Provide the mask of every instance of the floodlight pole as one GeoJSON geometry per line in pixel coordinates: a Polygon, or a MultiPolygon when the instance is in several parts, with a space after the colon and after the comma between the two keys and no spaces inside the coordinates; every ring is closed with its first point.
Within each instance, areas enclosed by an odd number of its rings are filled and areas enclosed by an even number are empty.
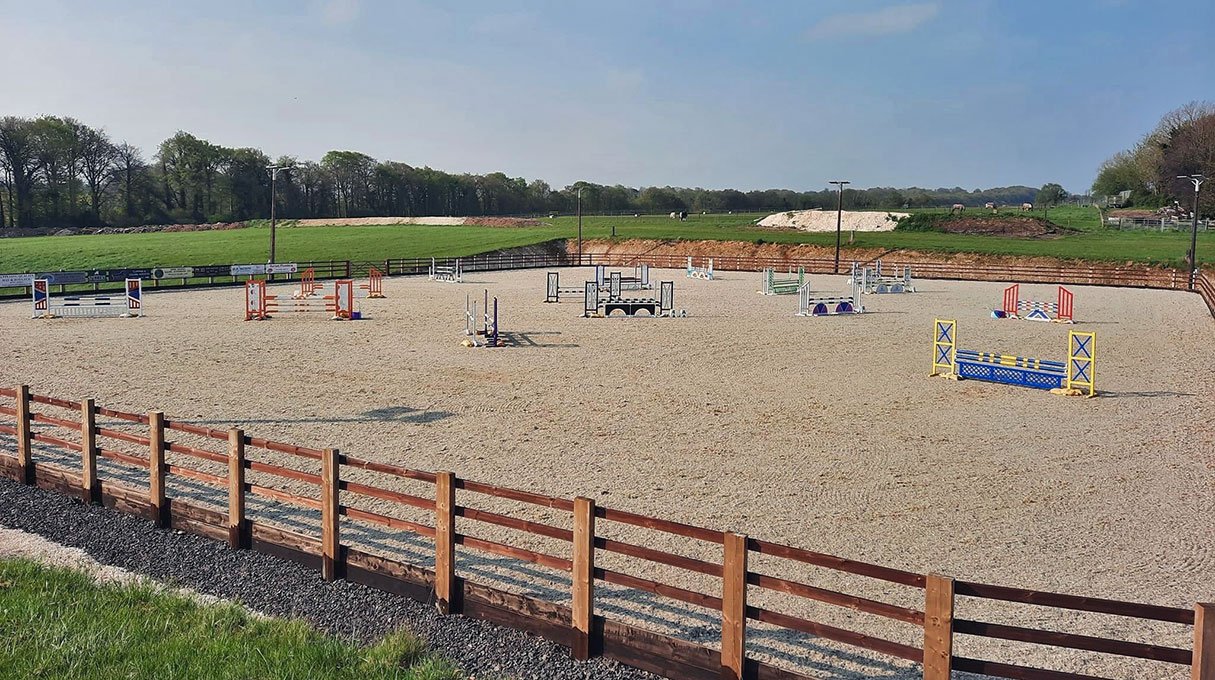
{"type": "Polygon", "coordinates": [[[834,273],[839,275],[839,266],[841,246],[842,206],[842,193],[844,186],[851,183],[850,181],[829,181],[829,184],[838,185],[837,220],[836,242],[834,262],[834,273]]]}
{"type": "Polygon", "coordinates": [[[582,203],[581,199],[582,193],[582,187],[578,187],[577,192],[577,212],[578,234],[578,266],[582,266],[583,253],[582,236],[582,203]]]}
{"type": "Polygon", "coordinates": [[[1190,291],[1194,290],[1196,280],[1197,268],[1197,255],[1196,250],[1199,207],[1199,193],[1201,184],[1205,181],[1205,177],[1201,173],[1188,176],[1178,176],[1179,179],[1185,179],[1191,181],[1194,187],[1194,203],[1192,219],[1192,225],[1191,246],[1188,259],[1189,269],[1188,286],[1190,291]]]}
{"type": "Polygon", "coordinates": [[[288,169],[284,166],[268,166],[267,170],[271,171],[272,186],[270,212],[271,225],[270,226],[270,237],[269,264],[275,263],[276,249],[276,182],[278,171],[288,169]]]}

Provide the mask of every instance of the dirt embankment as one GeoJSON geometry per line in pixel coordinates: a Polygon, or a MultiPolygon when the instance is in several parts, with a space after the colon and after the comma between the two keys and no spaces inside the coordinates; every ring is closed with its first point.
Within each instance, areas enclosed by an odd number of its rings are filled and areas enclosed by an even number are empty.
{"type": "Polygon", "coordinates": [[[1026,238],[1037,238],[1060,235],[1073,232],[1073,230],[1061,227],[1043,218],[1026,216],[958,216],[940,220],[938,224],[938,230],[948,233],[987,235],[1026,238]]]}
{"type": "MultiPolygon", "coordinates": [[[[834,256],[834,247],[803,244],[786,244],[727,241],[662,241],[634,239],[621,241],[599,240],[587,240],[583,242],[583,252],[603,255],[640,255],[685,257],[692,256],[698,259],[706,257],[726,258],[730,257],[798,260],[809,259],[831,260],[834,256]]],[[[1051,257],[1038,257],[965,253],[923,253],[913,250],[849,247],[841,252],[841,261],[871,262],[884,257],[896,259],[901,263],[948,263],[997,267],[1015,265],[1049,267],[1078,264],[1077,261],[1051,257]]],[[[566,247],[571,256],[577,256],[577,243],[571,240],[566,247]]],[[[1090,264],[1107,266],[1118,264],[1114,262],[1094,262],[1090,264]]],[[[1124,265],[1148,267],[1144,263],[1128,262],[1124,265]]]]}

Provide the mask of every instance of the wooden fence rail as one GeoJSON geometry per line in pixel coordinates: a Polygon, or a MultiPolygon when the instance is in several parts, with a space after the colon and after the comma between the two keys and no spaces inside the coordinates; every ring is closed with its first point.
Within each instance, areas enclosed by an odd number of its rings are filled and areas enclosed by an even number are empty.
{"type": "MultiPolygon", "coordinates": [[[[1059,264],[1054,266],[1036,265],[978,265],[923,258],[903,260],[893,253],[882,260],[889,267],[911,266],[917,278],[932,279],[1134,287],[1182,290],[1188,289],[1188,276],[1185,271],[1146,265],[1059,264]]],[[[448,265],[459,259],[465,272],[603,265],[632,267],[643,262],[656,267],[682,269],[686,263],[686,254],[624,253],[584,253],[580,259],[553,245],[545,252],[507,250],[458,258],[441,258],[440,263],[448,265]]],[[[367,276],[373,267],[390,276],[427,274],[432,261],[429,257],[366,261],[334,260],[299,262],[300,272],[311,267],[318,280],[367,276]]],[[[779,269],[802,267],[812,274],[847,273],[852,262],[841,262],[837,272],[833,259],[771,257],[713,256],[715,270],[758,272],[767,267],[779,269]]],[[[212,276],[180,281],[179,285],[159,280],[153,282],[152,289],[241,284],[249,276],[212,276]]],[[[1215,317],[1215,285],[1210,274],[1199,271],[1194,291],[1201,296],[1215,317]]],[[[113,280],[106,284],[89,284],[95,291],[107,286],[122,286],[123,276],[131,270],[102,270],[93,274],[113,280]]],[[[274,274],[273,280],[284,282],[298,279],[301,274],[274,274]]],[[[16,292],[3,297],[27,297],[30,293],[27,287],[16,292]]],[[[59,285],[60,293],[69,286],[59,285]]]]}
{"type": "Polygon", "coordinates": [[[430,472],[356,458],[333,449],[314,449],[253,437],[240,429],[216,430],[176,421],[155,410],[141,416],[97,406],[92,398],[78,402],[38,395],[22,385],[0,391],[13,405],[0,405],[0,415],[12,419],[0,428],[11,440],[12,455],[0,454],[0,471],[20,481],[139,515],[165,526],[291,559],[319,570],[324,579],[344,578],[417,599],[436,602],[440,609],[519,628],[563,644],[579,660],[601,655],[675,679],[790,680],[809,677],[748,656],[748,621],[755,621],[921,665],[925,680],[948,680],[952,671],[966,671],[1008,678],[1081,680],[1092,676],[959,656],[953,650],[958,635],[1057,647],[1190,667],[1193,680],[1215,680],[1215,604],[1185,609],[984,584],[880,566],[683,523],[600,506],[591,498],[564,499],[460,478],[450,471],[430,472]],[[978,598],[1194,627],[1190,649],[980,621],[957,615],[958,598],[978,598]],[[636,589],[717,613],[721,628],[721,649],[709,648],[611,619],[595,612],[597,583],[636,589]],[[457,567],[460,549],[522,561],[557,572],[569,580],[569,607],[496,589],[461,576],[457,567]],[[747,599],[751,588],[830,605],[913,627],[923,646],[906,644],[753,605],[747,599]],[[897,605],[763,573],[750,563],[751,556],[833,571],[923,593],[922,608],[897,605]],[[406,531],[433,543],[432,570],[365,551],[343,539],[342,517],[351,522],[406,531]],[[601,536],[601,522],[611,522],[722,547],[720,564],[601,536]],[[649,575],[651,563],[679,569],[719,582],[718,594],[701,592],[597,565],[600,550],[638,561],[627,565],[649,575]],[[270,498],[302,508],[311,534],[266,523],[247,507],[249,495],[270,498]],[[457,519],[518,531],[566,546],[556,554],[471,535],[459,529],[457,519]],[[478,495],[551,509],[566,515],[572,529],[469,506],[478,495]],[[343,478],[343,469],[428,485],[433,491],[426,497],[343,478]],[[430,514],[434,526],[342,503],[363,498],[430,514]],[[169,480],[175,476],[199,482],[227,497],[215,508],[179,489],[169,496],[169,480]],[[147,488],[103,478],[97,457],[147,474],[147,488]],[[66,450],[79,461],[79,469],[33,458],[66,450]],[[300,463],[305,470],[258,458],[260,451],[280,454],[300,463]],[[175,434],[211,442],[215,450],[166,438],[175,434]],[[272,479],[313,490],[307,495],[268,485],[272,479]],[[186,460],[214,467],[212,472],[186,466],[186,460]],[[101,440],[120,442],[123,452],[100,445],[101,440]],[[51,415],[46,408],[67,410],[73,417],[51,415]],[[145,435],[116,428],[137,426],[145,435]],[[98,416],[118,421],[99,425],[98,416]]]}

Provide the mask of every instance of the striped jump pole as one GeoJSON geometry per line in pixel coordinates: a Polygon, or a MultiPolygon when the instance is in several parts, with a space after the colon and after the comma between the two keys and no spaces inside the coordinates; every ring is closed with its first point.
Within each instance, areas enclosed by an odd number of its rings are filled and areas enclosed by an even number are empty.
{"type": "Polygon", "coordinates": [[[934,321],[932,376],[942,376],[956,380],[969,379],[1047,390],[1059,395],[1095,397],[1095,332],[1070,331],[1068,336],[1067,357],[1065,361],[1047,360],[990,352],[962,349],[957,347],[956,321],[938,319],[934,321]]]}
{"type": "Polygon", "coordinates": [[[305,298],[283,297],[268,294],[265,280],[248,280],[245,286],[245,320],[269,320],[276,313],[322,312],[331,314],[334,320],[348,320],[353,318],[354,304],[354,282],[348,278],[334,281],[334,295],[305,298]]]}
{"type": "Polygon", "coordinates": [[[126,278],[123,293],[84,295],[66,295],[58,299],[51,296],[49,279],[35,279],[32,283],[33,318],[80,317],[106,317],[133,318],[142,316],[144,312],[142,304],[142,279],[126,278]]]}

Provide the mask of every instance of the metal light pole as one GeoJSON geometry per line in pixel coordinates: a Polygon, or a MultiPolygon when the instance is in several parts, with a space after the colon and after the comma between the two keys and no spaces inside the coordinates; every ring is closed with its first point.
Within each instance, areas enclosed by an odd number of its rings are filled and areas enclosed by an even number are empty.
{"type": "Polygon", "coordinates": [[[1204,182],[1205,178],[1202,174],[1194,174],[1189,176],[1178,176],[1179,179],[1185,179],[1191,181],[1194,187],[1194,199],[1191,246],[1189,253],[1189,272],[1188,286],[1191,292],[1194,288],[1197,270],[1197,255],[1196,251],[1198,218],[1199,210],[1199,192],[1201,184],[1204,182]]]}
{"type": "Polygon", "coordinates": [[[288,168],[285,166],[268,166],[268,170],[271,172],[272,184],[270,219],[271,219],[270,232],[269,264],[275,263],[276,243],[276,181],[278,172],[288,168]]]}
{"type": "Polygon", "coordinates": [[[829,184],[838,185],[837,218],[837,233],[834,263],[834,273],[839,274],[839,265],[841,245],[842,207],[842,193],[844,186],[851,183],[850,181],[830,181],[829,184]]]}
{"type": "Polygon", "coordinates": [[[578,266],[582,266],[583,251],[582,240],[582,210],[581,203],[582,187],[577,188],[577,206],[578,238],[578,244],[577,248],[578,252],[578,266]]]}

